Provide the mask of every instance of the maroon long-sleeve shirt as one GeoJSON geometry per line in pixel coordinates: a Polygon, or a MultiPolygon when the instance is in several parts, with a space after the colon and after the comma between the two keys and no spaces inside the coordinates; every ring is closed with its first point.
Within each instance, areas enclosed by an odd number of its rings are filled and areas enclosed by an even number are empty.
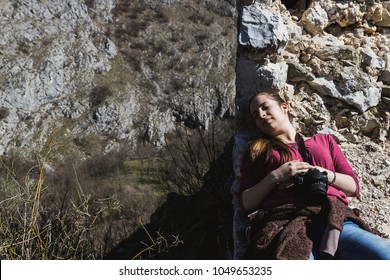
{"type": "MultiPolygon", "coordinates": [[[[353,196],[358,195],[360,190],[358,179],[355,173],[350,166],[340,148],[332,137],[327,134],[316,134],[304,142],[309,156],[314,166],[319,166],[332,171],[349,175],[353,178],[356,184],[356,190],[353,196]]],[[[297,203],[301,204],[303,201],[303,197],[296,194],[293,188],[288,188],[282,189],[275,187],[266,198],[260,206],[264,208],[273,207],[288,203],[297,203]]],[[[244,153],[242,161],[241,170],[240,189],[239,194],[258,183],[255,178],[252,167],[250,162],[248,153],[244,153]]],[[[264,166],[266,175],[283,164],[279,152],[273,149],[273,160],[271,165],[264,166]]],[[[328,196],[332,196],[337,198],[347,205],[348,205],[347,195],[342,191],[330,185],[327,192],[328,196]]],[[[298,150],[294,146],[295,142],[288,145],[294,160],[303,160],[298,150]]]]}

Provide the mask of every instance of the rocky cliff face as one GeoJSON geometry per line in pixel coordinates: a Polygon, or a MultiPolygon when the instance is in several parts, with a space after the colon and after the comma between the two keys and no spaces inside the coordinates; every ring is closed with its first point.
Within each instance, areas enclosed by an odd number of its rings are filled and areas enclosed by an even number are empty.
{"type": "Polygon", "coordinates": [[[68,147],[58,153],[71,153],[82,156],[95,150],[102,151],[112,149],[122,143],[135,147],[141,142],[149,142],[158,146],[164,144],[164,134],[179,124],[207,127],[212,117],[231,118],[234,114],[234,67],[236,43],[235,5],[226,1],[144,1],[140,0],[130,1],[119,0],[13,1],[1,0],[0,71],[0,115],[1,119],[0,138],[0,154],[11,154],[15,148],[28,155],[32,150],[39,150],[49,139],[68,147]]]}

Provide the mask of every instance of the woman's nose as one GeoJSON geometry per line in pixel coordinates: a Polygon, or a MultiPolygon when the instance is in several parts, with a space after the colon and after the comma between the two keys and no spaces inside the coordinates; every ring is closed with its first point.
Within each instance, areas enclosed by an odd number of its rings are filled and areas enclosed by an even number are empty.
{"type": "Polygon", "coordinates": [[[266,116],[266,112],[263,110],[259,109],[259,115],[262,119],[263,118],[266,116]]]}

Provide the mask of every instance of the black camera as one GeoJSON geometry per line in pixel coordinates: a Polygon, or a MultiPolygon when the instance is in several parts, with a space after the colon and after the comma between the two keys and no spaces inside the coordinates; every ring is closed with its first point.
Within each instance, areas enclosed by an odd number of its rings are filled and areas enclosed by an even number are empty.
{"type": "Polygon", "coordinates": [[[297,193],[301,195],[306,195],[310,202],[316,203],[320,203],[326,200],[327,196],[328,183],[328,179],[327,172],[322,172],[315,168],[311,168],[307,172],[303,172],[297,173],[294,177],[294,188],[297,193]]]}

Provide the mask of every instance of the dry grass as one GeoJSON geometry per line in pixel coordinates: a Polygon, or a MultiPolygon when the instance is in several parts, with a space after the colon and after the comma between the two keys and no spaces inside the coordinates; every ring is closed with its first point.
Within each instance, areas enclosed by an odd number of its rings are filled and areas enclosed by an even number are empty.
{"type": "MultiPolygon", "coordinates": [[[[145,178],[149,171],[144,172],[144,183],[140,184],[137,174],[126,168],[126,153],[120,152],[96,156],[84,162],[68,162],[51,173],[45,174],[46,164],[50,156],[50,148],[33,164],[24,162],[19,159],[5,160],[1,161],[0,202],[1,211],[0,218],[0,259],[100,259],[114,246],[129,235],[143,223],[148,222],[149,216],[158,205],[159,197],[145,178]]],[[[132,165],[137,163],[133,160],[132,165]]]]}

